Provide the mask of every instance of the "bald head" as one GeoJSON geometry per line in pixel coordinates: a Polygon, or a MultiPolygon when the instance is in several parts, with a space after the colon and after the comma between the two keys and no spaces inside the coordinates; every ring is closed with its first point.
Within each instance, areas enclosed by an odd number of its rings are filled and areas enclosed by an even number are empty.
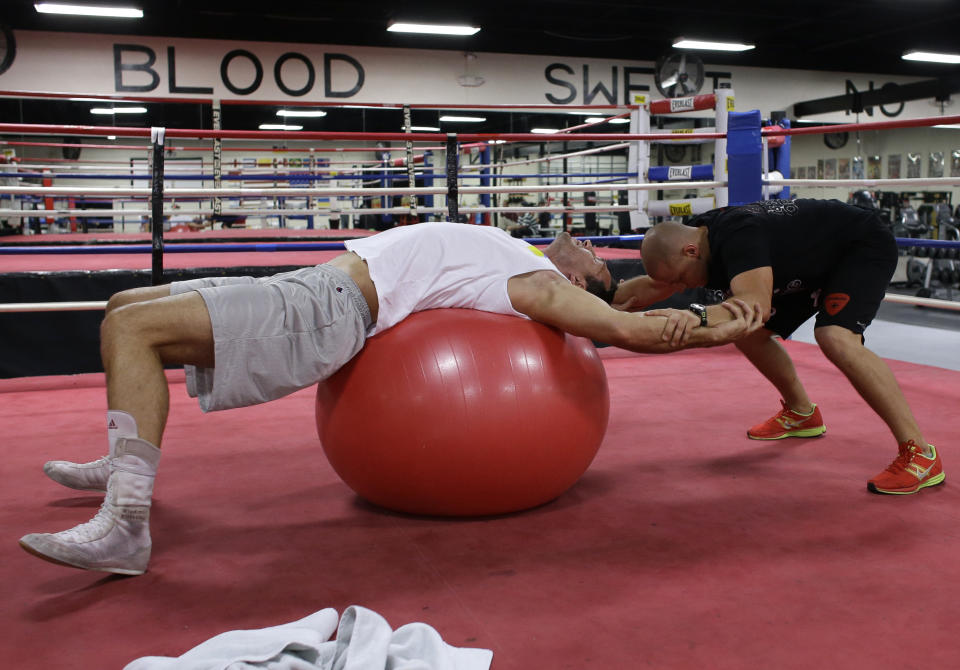
{"type": "Polygon", "coordinates": [[[699,240],[698,229],[674,221],[666,221],[656,225],[645,234],[641,247],[641,257],[648,274],[657,275],[656,269],[682,256],[684,246],[688,244],[697,244],[699,240]]]}

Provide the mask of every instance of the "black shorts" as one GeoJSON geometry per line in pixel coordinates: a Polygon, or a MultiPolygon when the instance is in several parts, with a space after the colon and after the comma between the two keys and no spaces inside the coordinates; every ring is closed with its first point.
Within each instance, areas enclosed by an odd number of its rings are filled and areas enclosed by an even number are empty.
{"type": "Polygon", "coordinates": [[[892,234],[878,222],[875,234],[852,244],[818,290],[775,297],[772,306],[775,312],[764,327],[785,338],[816,313],[815,327],[837,325],[861,335],[876,315],[897,265],[899,248],[892,234]]]}

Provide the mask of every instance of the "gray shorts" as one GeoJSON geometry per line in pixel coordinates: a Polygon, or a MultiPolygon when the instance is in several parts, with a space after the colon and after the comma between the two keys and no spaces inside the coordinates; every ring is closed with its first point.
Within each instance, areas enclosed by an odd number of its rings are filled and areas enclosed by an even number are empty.
{"type": "Polygon", "coordinates": [[[329,265],[318,265],[268,277],[214,277],[171,283],[171,296],[195,290],[203,297],[210,316],[215,344],[215,365],[212,369],[185,365],[188,394],[198,398],[201,409],[206,412],[252,405],[276,399],[321,381],[336,372],[362,348],[372,322],[368,306],[360,290],[347,274],[329,265]]]}

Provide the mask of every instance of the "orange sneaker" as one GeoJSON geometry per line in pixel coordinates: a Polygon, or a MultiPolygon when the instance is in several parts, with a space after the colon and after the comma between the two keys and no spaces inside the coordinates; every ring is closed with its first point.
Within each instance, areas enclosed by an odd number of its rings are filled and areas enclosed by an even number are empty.
{"type": "Polygon", "coordinates": [[[921,449],[912,439],[899,445],[899,455],[886,470],[869,480],[867,486],[868,490],[874,493],[903,495],[916,493],[922,488],[939,485],[945,481],[941,459],[934,446],[929,445],[934,454],[932,458],[924,455],[921,449]]]}
{"type": "Polygon", "coordinates": [[[811,415],[803,415],[789,409],[781,399],[782,410],[775,416],[762,423],[752,427],[747,432],[748,438],[760,440],[776,440],[791,437],[816,437],[826,432],[826,428],[823,422],[821,413],[815,404],[811,415]]]}

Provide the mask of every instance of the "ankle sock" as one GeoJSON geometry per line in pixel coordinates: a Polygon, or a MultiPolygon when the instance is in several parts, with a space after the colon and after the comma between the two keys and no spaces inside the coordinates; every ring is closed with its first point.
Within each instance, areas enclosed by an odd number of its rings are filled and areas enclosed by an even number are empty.
{"type": "Polygon", "coordinates": [[[115,446],[117,438],[138,438],[138,430],[135,418],[130,414],[126,412],[117,410],[107,410],[107,430],[109,447],[111,456],[114,452],[115,446]]]}

